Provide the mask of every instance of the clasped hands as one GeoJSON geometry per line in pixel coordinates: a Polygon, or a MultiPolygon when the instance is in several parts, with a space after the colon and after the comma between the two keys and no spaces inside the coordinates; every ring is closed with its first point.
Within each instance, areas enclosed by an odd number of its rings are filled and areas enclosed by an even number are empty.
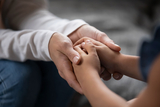
{"type": "MultiPolygon", "coordinates": [[[[117,45],[104,33],[89,25],[83,25],[67,37],[62,34],[58,33],[54,33],[51,38],[48,46],[51,59],[52,59],[56,66],[58,70],[60,76],[67,81],[70,86],[78,92],[82,94],[83,94],[82,88],[77,80],[77,78],[75,75],[73,68],[72,63],[77,65],[83,61],[82,57],[80,53],[81,52],[75,49],[81,49],[77,47],[78,48],[73,49],[73,44],[80,44],[86,41],[86,39],[91,41],[94,45],[101,45],[107,47],[117,52],[121,51],[120,50],[120,47],[117,45]],[[98,41],[100,42],[95,42],[98,41]],[[91,38],[93,39],[90,39],[91,38]]],[[[115,78],[117,80],[121,79],[122,75],[123,74],[118,73],[118,71],[113,72],[114,71],[109,71],[108,67],[106,67],[102,65],[102,68],[100,68],[101,74],[100,72],[100,76],[105,80],[109,80],[111,78],[111,74],[113,73],[113,78],[115,78]]],[[[101,48],[101,46],[96,50],[98,51],[99,48],[101,48]]],[[[100,61],[103,63],[103,60],[100,61]]],[[[88,50],[83,50],[86,51],[88,50]]],[[[101,52],[96,52],[99,53],[101,52]]],[[[104,58],[99,58],[102,59],[104,58]]],[[[112,52],[111,50],[110,52],[112,52]]],[[[101,54],[103,54],[102,52],[101,54]]]]}

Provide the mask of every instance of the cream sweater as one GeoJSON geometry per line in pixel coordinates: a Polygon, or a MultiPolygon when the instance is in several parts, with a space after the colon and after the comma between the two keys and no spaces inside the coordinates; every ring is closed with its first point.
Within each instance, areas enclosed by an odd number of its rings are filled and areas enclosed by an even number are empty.
{"type": "Polygon", "coordinates": [[[47,10],[47,4],[45,0],[5,0],[3,5],[2,12],[2,17],[4,24],[7,29],[0,29],[0,59],[6,59],[18,61],[24,61],[28,59],[32,60],[36,60],[51,61],[50,54],[49,56],[48,44],[51,37],[55,32],[59,32],[67,36],[81,26],[85,24],[87,24],[82,20],[78,19],[70,21],[68,20],[59,18],[47,10]]]}

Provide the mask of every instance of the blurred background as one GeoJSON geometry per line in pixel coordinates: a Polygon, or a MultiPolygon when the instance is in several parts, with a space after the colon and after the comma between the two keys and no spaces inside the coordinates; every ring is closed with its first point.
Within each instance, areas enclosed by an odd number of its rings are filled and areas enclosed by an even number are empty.
{"type": "MultiPolygon", "coordinates": [[[[156,25],[158,25],[160,21],[160,4],[159,0],[49,0],[49,9],[51,12],[59,17],[72,20],[73,19],[83,19],[89,24],[104,32],[117,44],[122,48],[121,53],[125,54],[134,55],[138,55],[139,50],[141,43],[143,39],[151,36],[156,25]]],[[[124,76],[121,80],[117,81],[113,79],[104,82],[110,89],[127,100],[129,100],[137,96],[146,85],[144,82],[138,81],[124,76]]],[[[85,96],[75,93],[69,107],[91,107],[85,96]]]]}

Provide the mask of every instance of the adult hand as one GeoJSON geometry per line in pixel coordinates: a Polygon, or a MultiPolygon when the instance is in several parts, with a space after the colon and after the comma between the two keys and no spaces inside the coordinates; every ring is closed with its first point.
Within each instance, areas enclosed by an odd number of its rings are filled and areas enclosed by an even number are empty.
{"type": "MultiPolygon", "coordinates": [[[[116,68],[117,66],[116,59],[117,61],[117,56],[119,56],[119,52],[116,52],[108,48],[107,46],[100,42],[93,39],[86,37],[84,37],[82,38],[75,43],[74,46],[81,45],[81,47],[84,51],[85,52],[86,52],[85,47],[84,49],[85,43],[86,41],[90,41],[94,44],[94,48],[95,47],[99,57],[99,58],[102,66],[103,65],[107,71],[105,71],[101,73],[100,74],[101,78],[103,78],[105,80],[109,80],[111,78],[111,74],[113,74],[114,79],[115,78],[115,74],[118,72],[116,72],[118,68],[116,68]]],[[[119,75],[118,79],[122,78],[123,75],[117,74],[119,75]]],[[[117,77],[116,78],[117,80],[117,77]]]]}
{"type": "Polygon", "coordinates": [[[83,37],[88,37],[98,41],[104,44],[110,48],[111,49],[115,51],[118,51],[118,53],[121,49],[118,45],[113,42],[114,41],[110,39],[105,33],[98,30],[92,26],[88,25],[84,25],[82,26],[74,32],[68,36],[71,40],[73,43],[73,44],[78,40],[83,37]]]}
{"type": "MultiPolygon", "coordinates": [[[[61,77],[67,81],[69,85],[73,88],[78,92],[82,94],[83,93],[81,88],[74,74],[71,62],[77,64],[79,63],[81,58],[80,57],[79,53],[73,49],[73,43],[74,43],[78,40],[83,37],[89,37],[94,39],[103,43],[109,47],[113,50],[118,51],[120,51],[120,47],[118,45],[114,44],[114,42],[104,33],[91,26],[87,25],[83,25],[78,29],[67,37],[62,34],[58,33],[53,34],[53,35],[50,40],[49,45],[49,49],[50,55],[57,68],[59,73],[61,77]]],[[[105,77],[109,77],[112,75],[108,73],[107,74],[105,77]]]]}
{"type": "MultiPolygon", "coordinates": [[[[84,25],[82,26],[74,32],[68,36],[72,41],[74,43],[81,38],[86,37],[88,37],[100,42],[104,44],[110,48],[111,49],[118,52],[122,49],[116,44],[104,33],[89,25],[84,25]]],[[[104,70],[104,72],[102,74],[103,79],[105,80],[109,80],[111,77],[111,75],[108,71],[104,70]]],[[[119,72],[114,72],[113,74],[113,78],[117,80],[121,79],[122,78],[122,74],[118,73],[119,72]]]]}
{"type": "Polygon", "coordinates": [[[56,34],[53,34],[50,40],[49,45],[49,49],[50,55],[57,68],[59,73],[61,77],[67,81],[70,86],[71,87],[77,91],[78,92],[82,94],[83,93],[81,88],[74,74],[71,62],[75,63],[73,64],[78,64],[80,60],[80,56],[78,52],[73,49],[72,42],[69,38],[59,33],[54,33],[56,34]]]}

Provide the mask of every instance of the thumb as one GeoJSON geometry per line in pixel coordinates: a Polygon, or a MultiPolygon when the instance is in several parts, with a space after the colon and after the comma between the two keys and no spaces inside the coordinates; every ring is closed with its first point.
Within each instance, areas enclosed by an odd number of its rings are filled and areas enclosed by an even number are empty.
{"type": "Polygon", "coordinates": [[[86,40],[86,41],[82,43],[82,47],[89,53],[97,53],[95,48],[91,41],[90,40],[86,40]]]}
{"type": "Polygon", "coordinates": [[[75,64],[79,64],[81,59],[81,58],[78,52],[76,51],[72,48],[71,48],[67,50],[66,55],[71,61],[71,62],[75,64]]]}
{"type": "Polygon", "coordinates": [[[97,36],[97,40],[101,42],[106,45],[111,49],[118,52],[121,50],[120,46],[116,44],[104,33],[101,32],[96,34],[99,34],[97,36]]]}
{"type": "Polygon", "coordinates": [[[62,53],[66,55],[71,62],[75,64],[79,64],[79,63],[81,59],[80,55],[79,54],[76,50],[73,49],[72,45],[67,45],[67,48],[66,46],[64,50],[64,48],[62,49],[61,50],[62,53]]]}
{"type": "Polygon", "coordinates": [[[123,74],[116,72],[113,73],[113,78],[117,80],[120,80],[123,76],[123,74]]]}

